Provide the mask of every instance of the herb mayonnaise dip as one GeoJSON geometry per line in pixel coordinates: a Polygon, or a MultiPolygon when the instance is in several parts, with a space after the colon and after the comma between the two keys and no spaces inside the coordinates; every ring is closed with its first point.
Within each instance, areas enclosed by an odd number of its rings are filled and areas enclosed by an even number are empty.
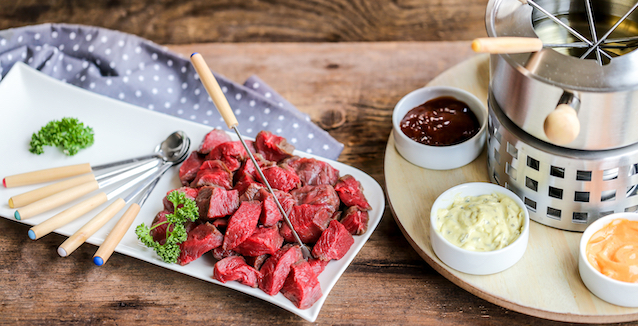
{"type": "Polygon", "coordinates": [[[524,224],[524,211],[514,200],[503,194],[494,193],[485,195],[461,197],[457,196],[450,207],[446,209],[439,209],[437,213],[436,231],[453,244],[466,250],[486,252],[496,250],[506,247],[517,239],[523,230],[524,224]]]}

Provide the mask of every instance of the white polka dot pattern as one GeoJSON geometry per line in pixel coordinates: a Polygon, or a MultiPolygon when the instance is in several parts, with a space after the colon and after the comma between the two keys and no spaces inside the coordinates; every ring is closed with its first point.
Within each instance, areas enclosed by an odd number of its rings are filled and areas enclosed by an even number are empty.
{"type": "MultiPolygon", "coordinates": [[[[91,91],[145,108],[208,125],[221,128],[223,121],[207,93],[203,90],[198,76],[187,58],[181,57],[150,41],[128,34],[96,27],[62,24],[44,24],[11,29],[11,33],[0,33],[0,81],[16,61],[22,61],[48,75],[60,80],[91,91]]],[[[242,85],[231,81],[222,76],[215,75],[239,122],[240,131],[246,136],[255,137],[260,130],[267,130],[287,138],[297,149],[336,160],[344,146],[323,130],[311,122],[310,117],[297,109],[257,76],[252,76],[242,85]]]]}

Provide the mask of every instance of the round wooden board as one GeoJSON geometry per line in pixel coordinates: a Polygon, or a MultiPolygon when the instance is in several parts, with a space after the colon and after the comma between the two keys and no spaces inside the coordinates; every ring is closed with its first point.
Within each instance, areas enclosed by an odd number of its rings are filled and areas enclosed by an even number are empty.
{"type": "MultiPolygon", "coordinates": [[[[453,270],[438,259],[432,250],[429,237],[429,215],[432,204],[441,193],[458,184],[480,181],[489,182],[485,152],[470,164],[455,170],[439,171],[424,169],[408,162],[395,150],[393,137],[391,133],[386,149],[384,167],[387,197],[396,220],[406,238],[427,263],[449,280],[471,293],[500,306],[529,315],[558,321],[586,323],[612,323],[638,320],[638,308],[626,308],[612,305],[594,296],[581,281],[578,270],[578,244],[582,233],[557,230],[532,221],[530,225],[530,237],[527,250],[523,258],[507,271],[487,276],[475,276],[453,270]]],[[[489,56],[478,55],[448,70],[430,82],[427,86],[443,85],[456,87],[470,91],[486,103],[489,77],[489,56]]]]}

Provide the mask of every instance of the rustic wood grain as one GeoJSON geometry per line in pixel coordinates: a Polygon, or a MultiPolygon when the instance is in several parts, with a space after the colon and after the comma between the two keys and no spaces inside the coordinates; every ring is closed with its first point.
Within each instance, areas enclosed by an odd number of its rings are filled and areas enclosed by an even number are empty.
{"type": "Polygon", "coordinates": [[[467,40],[486,35],[484,20],[487,0],[303,0],[193,0],[189,1],[175,0],[156,1],[152,0],[90,0],[18,0],[14,1],[0,1],[0,29],[51,22],[93,25],[130,33],[163,44],[181,44],[205,42],[322,42],[367,41],[444,41],[467,40]]]}
{"type": "MultiPolygon", "coordinates": [[[[0,218],[0,324],[41,325],[58,324],[81,325],[174,324],[239,324],[310,325],[293,314],[249,296],[119,254],[114,254],[106,267],[96,267],[90,261],[96,246],[83,245],[68,258],[59,258],[55,248],[66,239],[54,233],[34,242],[27,238],[28,226],[0,218]]],[[[256,74],[315,121],[328,121],[339,112],[345,115],[345,122],[328,131],[347,146],[338,161],[358,167],[384,185],[383,157],[391,127],[391,112],[396,102],[409,91],[421,87],[448,68],[474,55],[468,42],[391,42],[387,43],[280,43],[213,44],[170,46],[171,50],[187,55],[195,51],[203,54],[208,63],[216,62],[211,69],[241,83],[250,75],[256,74]]],[[[464,325],[569,325],[516,313],[485,301],[456,286],[434,270],[415,252],[401,233],[388,208],[378,228],[329,294],[316,324],[376,325],[381,324],[464,325]]]]}

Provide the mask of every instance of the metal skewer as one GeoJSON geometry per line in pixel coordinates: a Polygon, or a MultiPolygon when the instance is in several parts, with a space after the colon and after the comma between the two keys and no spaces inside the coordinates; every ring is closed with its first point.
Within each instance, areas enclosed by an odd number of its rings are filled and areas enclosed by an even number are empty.
{"type": "MultiPolygon", "coordinates": [[[[596,31],[595,26],[591,4],[591,0],[585,0],[586,9],[590,31],[591,34],[594,42],[597,42],[598,40],[596,31]]],[[[596,50],[596,58],[599,65],[602,65],[602,60],[600,55],[600,51],[596,50]]]]}
{"type": "MultiPolygon", "coordinates": [[[[537,4],[532,0],[518,0],[524,4],[528,4],[544,14],[551,20],[557,24],[564,28],[571,34],[582,41],[586,43],[590,46],[593,46],[594,43],[589,40],[582,35],[571,27],[560,20],[555,16],[537,4]]],[[[600,49],[596,49],[604,55],[609,59],[611,59],[610,55],[600,49]]]]}
{"type": "Polygon", "coordinates": [[[263,174],[259,165],[253,155],[244,141],[242,136],[237,128],[238,122],[229,104],[214,76],[207,65],[202,56],[198,53],[191,54],[191,61],[200,78],[202,83],[211,97],[221,115],[229,128],[234,130],[245,149],[268,190],[271,193],[276,204],[285,221],[292,231],[296,241],[300,246],[304,258],[307,259],[313,257],[307,246],[302,242],[285,211],[281,205],[269,183],[263,174]]]}
{"type": "Polygon", "coordinates": [[[590,54],[593,49],[598,49],[599,45],[623,22],[638,6],[638,1],[633,7],[610,28],[598,41],[593,44],[591,48],[586,51],[580,58],[582,59],[586,57],[590,54]]]}

